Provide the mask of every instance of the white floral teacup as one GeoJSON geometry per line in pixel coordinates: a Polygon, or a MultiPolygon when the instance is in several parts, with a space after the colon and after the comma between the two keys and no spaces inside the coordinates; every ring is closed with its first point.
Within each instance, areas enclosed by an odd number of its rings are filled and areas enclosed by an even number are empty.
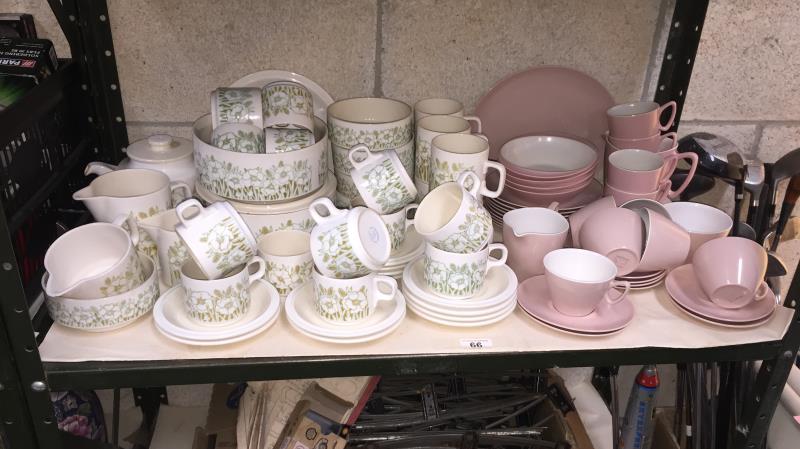
{"type": "Polygon", "coordinates": [[[310,92],[301,84],[289,81],[277,81],[264,86],[262,93],[264,116],[263,127],[268,128],[284,128],[314,130],[313,100],[310,92]]]}
{"type": "Polygon", "coordinates": [[[386,301],[393,300],[398,290],[396,279],[388,276],[371,273],[361,277],[352,279],[338,279],[325,276],[315,270],[312,274],[315,292],[315,309],[320,316],[327,321],[338,324],[351,324],[365,319],[371,315],[380,301],[386,301]]]}
{"type": "Polygon", "coordinates": [[[415,181],[430,185],[430,171],[431,143],[434,138],[440,135],[452,133],[469,134],[472,132],[472,126],[470,122],[474,122],[476,125],[477,132],[481,133],[481,123],[479,118],[471,116],[465,117],[445,115],[428,115],[416,122],[415,147],[416,151],[415,155],[416,159],[416,163],[414,173],[415,181]]]}
{"type": "Polygon", "coordinates": [[[315,144],[314,132],[302,129],[286,129],[268,128],[264,130],[264,140],[266,153],[282,153],[299,150],[315,144]]]}
{"type": "Polygon", "coordinates": [[[494,199],[501,194],[505,184],[506,172],[505,166],[496,161],[489,161],[489,144],[486,136],[475,134],[440,134],[431,140],[430,161],[429,188],[433,189],[447,182],[455,181],[461,172],[470,171],[476,173],[481,181],[485,180],[487,172],[491,169],[497,171],[499,175],[498,187],[492,191],[487,191],[481,194],[494,199]]]}
{"type": "Polygon", "coordinates": [[[488,270],[494,267],[504,265],[507,258],[507,249],[502,243],[493,243],[476,252],[464,253],[455,253],[443,251],[427,242],[424,257],[424,276],[427,286],[438,295],[449,298],[466,298],[475,295],[483,284],[488,270]],[[500,251],[500,257],[496,259],[490,259],[489,254],[494,251],[500,251]]]}
{"type": "Polygon", "coordinates": [[[353,278],[362,276],[379,269],[388,261],[391,250],[390,237],[385,225],[378,214],[372,210],[361,206],[349,210],[337,209],[329,198],[321,198],[314,201],[309,208],[309,212],[317,224],[312,230],[310,244],[312,257],[317,268],[324,275],[336,278],[353,278]]]}
{"type": "Polygon", "coordinates": [[[310,249],[310,233],[299,230],[288,229],[270,232],[258,238],[258,255],[266,261],[266,275],[265,279],[273,285],[283,298],[295,288],[304,283],[310,278],[313,267],[313,262],[310,249]]]}
{"type": "Polygon", "coordinates": [[[239,266],[222,278],[213,280],[207,279],[202,271],[195,261],[189,259],[181,268],[181,281],[185,291],[185,303],[189,316],[195,320],[205,324],[226,324],[242,317],[250,307],[250,295],[249,288],[255,281],[264,277],[265,269],[265,262],[261,257],[255,256],[245,264],[239,266]]]}
{"type": "Polygon", "coordinates": [[[351,174],[354,183],[366,205],[382,214],[393,213],[416,199],[417,191],[411,178],[403,167],[402,163],[394,150],[387,150],[379,152],[371,152],[366,145],[357,145],[350,149],[348,157],[354,168],[351,174]]]}
{"type": "Polygon", "coordinates": [[[262,129],[254,125],[239,123],[225,123],[215,128],[212,133],[212,144],[216,147],[226,150],[235,152],[257,154],[266,152],[264,137],[264,133],[262,129]]]}
{"type": "Polygon", "coordinates": [[[485,183],[480,181],[473,172],[463,172],[457,182],[446,183],[429,192],[423,199],[418,208],[415,217],[415,229],[425,240],[441,250],[458,253],[467,253],[476,251],[484,247],[492,238],[493,230],[491,217],[475,196],[480,192],[485,191],[485,183]],[[470,190],[463,186],[468,183],[472,184],[470,190]]]}
{"type": "Polygon", "coordinates": [[[224,88],[219,88],[211,92],[211,111],[212,125],[214,129],[223,124],[230,123],[241,123],[254,125],[260,128],[263,126],[263,115],[261,95],[261,90],[257,88],[248,88],[240,87],[238,88],[226,87],[224,88]]]}
{"type": "Polygon", "coordinates": [[[408,228],[414,224],[414,219],[413,214],[409,219],[409,214],[416,211],[419,205],[412,203],[394,213],[381,215],[381,218],[385,224],[389,233],[391,242],[391,249],[395,250],[400,247],[406,238],[408,228]]]}
{"type": "Polygon", "coordinates": [[[174,228],[186,245],[190,254],[208,279],[218,279],[229,271],[251,259],[256,253],[256,239],[237,211],[228,202],[216,202],[204,208],[197,199],[189,199],[179,204],[176,208],[176,212],[181,223],[174,228]]]}

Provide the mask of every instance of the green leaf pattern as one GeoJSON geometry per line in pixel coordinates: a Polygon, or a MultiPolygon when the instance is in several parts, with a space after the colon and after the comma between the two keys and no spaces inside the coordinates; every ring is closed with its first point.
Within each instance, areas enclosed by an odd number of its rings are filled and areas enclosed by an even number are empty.
{"type": "Polygon", "coordinates": [[[238,130],[234,132],[227,132],[216,135],[212,143],[217,147],[226,150],[235,152],[256,154],[265,152],[265,143],[264,136],[261,132],[238,130]]]}
{"type": "Polygon", "coordinates": [[[482,286],[486,269],[486,262],[480,263],[475,262],[463,264],[444,263],[436,261],[426,255],[424,258],[424,277],[427,285],[433,290],[439,293],[452,296],[469,296],[475,293],[482,286]]]}
{"type": "Polygon", "coordinates": [[[406,221],[402,220],[391,223],[385,223],[390,236],[391,248],[393,251],[400,247],[405,240],[406,236],[406,227],[405,222],[406,221]]]}
{"type": "Polygon", "coordinates": [[[307,232],[310,232],[315,225],[314,219],[309,218],[309,219],[297,221],[290,219],[285,222],[283,222],[276,226],[263,226],[258,229],[256,237],[280,230],[290,229],[299,230],[307,232]]]}
{"type": "Polygon", "coordinates": [[[217,88],[217,109],[220,124],[227,123],[247,123],[261,126],[261,123],[253,123],[252,119],[256,116],[255,105],[248,90],[239,88],[217,88]]]}
{"type": "Polygon", "coordinates": [[[102,284],[99,288],[99,297],[103,298],[124,293],[136,288],[146,280],[145,275],[138,260],[138,255],[134,250],[124,263],[127,268],[125,272],[104,278],[102,284]]]}
{"type": "Polygon", "coordinates": [[[274,201],[294,198],[311,192],[313,187],[311,182],[312,170],[311,162],[304,160],[300,160],[289,163],[281,161],[277,164],[248,168],[243,168],[228,162],[218,160],[213,156],[204,157],[196,155],[195,162],[200,175],[199,180],[202,186],[216,194],[225,198],[247,201],[274,201]]]}
{"type": "Polygon", "coordinates": [[[239,282],[224,289],[216,289],[211,292],[186,288],[185,303],[190,317],[205,323],[214,323],[228,321],[238,318],[246,313],[250,304],[250,298],[247,284],[243,282],[239,282]]]}
{"type": "Polygon", "coordinates": [[[355,130],[351,128],[337,125],[328,121],[329,138],[333,144],[342,147],[350,148],[355,145],[360,144],[367,145],[371,151],[375,151],[398,148],[411,140],[413,135],[413,128],[410,122],[390,128],[381,130],[355,130]]]}
{"type": "Polygon", "coordinates": [[[390,159],[384,159],[381,163],[376,165],[362,175],[362,181],[366,182],[362,185],[370,194],[379,205],[384,213],[392,212],[414,200],[415,196],[406,188],[390,159]]]}
{"type": "Polygon", "coordinates": [[[58,301],[48,300],[47,304],[48,312],[54,321],[71,328],[84,329],[100,329],[117,326],[131,322],[150,311],[159,295],[158,282],[153,282],[148,288],[134,296],[114,303],[99,305],[77,305],[73,303],[68,305],[58,301]]]}
{"type": "Polygon", "coordinates": [[[265,87],[262,97],[264,117],[274,117],[282,114],[286,115],[291,114],[301,114],[313,118],[313,100],[309,91],[302,87],[290,84],[276,84],[265,87]]]}
{"type": "Polygon", "coordinates": [[[205,255],[215,266],[221,272],[225,272],[239,265],[243,264],[253,257],[254,253],[241,230],[231,216],[227,216],[207,231],[201,234],[199,241],[206,244],[205,255]]]}
{"type": "Polygon", "coordinates": [[[313,145],[315,142],[313,132],[305,130],[287,129],[280,129],[275,140],[275,149],[271,152],[278,153],[283,153],[298,150],[313,145]]]}
{"type": "Polygon", "coordinates": [[[332,273],[334,278],[349,278],[367,275],[370,271],[354,254],[348,235],[347,223],[343,223],[317,235],[320,244],[317,249],[318,258],[315,259],[322,261],[326,270],[332,273]]]}
{"type": "MultiPolygon", "coordinates": [[[[439,160],[438,158],[433,158],[431,162],[430,184],[429,188],[432,190],[437,187],[448,182],[454,182],[463,171],[475,171],[471,165],[454,162],[450,163],[446,161],[439,160]]],[[[471,188],[471,184],[465,184],[465,188],[469,189],[471,188]]]]}
{"type": "Polygon", "coordinates": [[[425,183],[429,183],[430,159],[430,141],[422,140],[418,135],[416,138],[416,156],[415,175],[417,179],[425,183]]]}
{"type": "Polygon", "coordinates": [[[179,281],[180,279],[181,268],[185,261],[189,260],[190,256],[188,249],[181,239],[179,239],[167,248],[169,272],[172,285],[179,281]]]}
{"type": "Polygon", "coordinates": [[[325,318],[334,321],[350,322],[365,318],[369,315],[368,294],[366,286],[362,286],[357,289],[350,287],[343,288],[325,287],[315,283],[316,299],[315,308],[318,313],[325,318]]]}
{"type": "Polygon", "coordinates": [[[469,206],[465,221],[459,226],[457,231],[446,238],[432,243],[435,247],[447,252],[464,253],[473,252],[482,248],[492,234],[493,230],[491,218],[487,211],[474,202],[469,206]]]}
{"type": "Polygon", "coordinates": [[[282,297],[288,295],[293,289],[307,281],[311,276],[313,265],[313,261],[307,261],[300,264],[284,264],[268,260],[266,263],[266,278],[276,289],[282,297]]]}

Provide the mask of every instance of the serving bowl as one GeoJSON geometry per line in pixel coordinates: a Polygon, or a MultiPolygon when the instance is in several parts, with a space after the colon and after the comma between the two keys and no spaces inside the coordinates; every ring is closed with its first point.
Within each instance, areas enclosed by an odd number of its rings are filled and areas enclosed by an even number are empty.
{"type": "MultiPolygon", "coordinates": [[[[152,308],[159,296],[159,283],[154,261],[148,256],[140,254],[141,261],[145,274],[146,280],[135,288],[124,293],[99,299],[79,299],[60,296],[47,296],[46,306],[52,319],[63,326],[93,332],[100,332],[114,330],[127,325],[149,312],[152,308]]],[[[42,279],[43,286],[47,283],[48,275],[46,272],[42,279]]]]}
{"type": "Polygon", "coordinates": [[[212,193],[224,198],[243,202],[263,204],[283,202],[302,197],[318,190],[326,182],[328,167],[327,151],[328,140],[325,122],[315,117],[314,133],[316,142],[312,145],[292,152],[264,154],[251,154],[228,151],[211,145],[212,128],[210,115],[203,115],[195,122],[193,128],[194,161],[198,171],[197,184],[212,193]]]}
{"type": "MultiPolygon", "coordinates": [[[[325,184],[318,190],[307,196],[288,202],[277,204],[254,204],[227,200],[240,215],[255,237],[279,230],[292,229],[309,232],[315,224],[309,212],[309,205],[315,200],[322,197],[334,198],[336,191],[336,180],[333,173],[329,171],[325,184]]],[[[202,201],[208,204],[226,200],[201,186],[199,181],[196,186],[196,195],[202,201]]]]}
{"type": "Polygon", "coordinates": [[[537,179],[541,178],[546,179],[573,176],[591,169],[597,163],[599,158],[596,150],[589,144],[575,139],[558,136],[545,136],[535,135],[516,138],[506,143],[500,150],[500,161],[508,168],[517,173],[528,175],[537,179]]]}

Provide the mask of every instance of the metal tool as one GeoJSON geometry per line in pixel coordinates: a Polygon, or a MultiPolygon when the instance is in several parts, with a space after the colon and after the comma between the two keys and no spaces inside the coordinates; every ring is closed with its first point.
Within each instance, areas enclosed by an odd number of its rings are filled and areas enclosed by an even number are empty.
{"type": "MultiPolygon", "coordinates": [[[[688,201],[712,190],[715,184],[714,178],[701,174],[695,173],[685,190],[680,195],[680,199],[683,201],[688,201]]],[[[672,185],[682,185],[688,175],[687,171],[681,170],[673,173],[671,177],[672,185]]]]}
{"type": "Polygon", "coordinates": [[[726,179],[729,172],[728,161],[727,156],[731,153],[738,153],[738,148],[729,139],[709,133],[699,132],[687,135],[679,139],[677,151],[681,153],[692,152],[698,155],[698,169],[701,173],[712,177],[716,177],[726,179]]]}
{"type": "Polygon", "coordinates": [[[747,159],[745,165],[744,190],[748,192],[750,197],[750,204],[748,208],[746,222],[752,227],[756,226],[755,221],[758,214],[758,210],[760,206],[760,200],[766,177],[766,170],[763,162],[757,158],[747,159]]]}
{"type": "Polygon", "coordinates": [[[757,236],[756,232],[753,227],[746,223],[741,221],[736,221],[732,229],[731,234],[734,236],[745,238],[755,241],[757,241],[757,236]],[[735,232],[732,230],[735,229],[735,232]]]}
{"type": "Polygon", "coordinates": [[[733,223],[732,234],[738,236],[739,232],[741,215],[741,207],[743,200],[744,173],[745,169],[743,159],[738,152],[732,152],[727,155],[727,174],[726,178],[733,182],[735,195],[734,200],[733,223]]]}
{"type": "Polygon", "coordinates": [[[780,242],[780,239],[783,233],[787,223],[793,211],[797,201],[800,196],[800,173],[799,173],[792,176],[786,190],[779,217],[776,226],[775,233],[770,246],[770,251],[776,251],[780,242]]]}
{"type": "Polygon", "coordinates": [[[775,162],[771,164],[765,164],[765,185],[766,189],[762,195],[762,200],[766,200],[767,204],[763,205],[759,214],[755,228],[760,232],[759,238],[762,239],[770,227],[771,220],[774,215],[777,201],[778,189],[778,184],[783,180],[800,173],[800,148],[796,148],[785,154],[775,162]]]}

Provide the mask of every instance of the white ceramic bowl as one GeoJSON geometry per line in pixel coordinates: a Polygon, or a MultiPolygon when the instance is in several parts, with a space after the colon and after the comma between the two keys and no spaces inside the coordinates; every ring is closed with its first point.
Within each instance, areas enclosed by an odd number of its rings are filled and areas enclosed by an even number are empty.
{"type": "Polygon", "coordinates": [[[590,145],[581,141],[564,137],[554,136],[524,136],[512,140],[503,145],[500,151],[500,160],[505,164],[507,163],[524,172],[529,172],[533,175],[560,175],[565,173],[578,171],[586,169],[596,162],[598,158],[597,151],[590,145]]]}
{"type": "MultiPolygon", "coordinates": [[[[315,224],[309,212],[308,207],[317,198],[323,197],[334,198],[336,189],[336,180],[333,173],[328,172],[328,178],[322,188],[310,195],[290,202],[275,204],[252,204],[227,200],[240,215],[256,238],[269,232],[286,229],[294,229],[309,232],[315,224]]],[[[196,186],[196,194],[199,199],[208,204],[219,201],[226,201],[225,199],[207,190],[198,182],[196,186]]]]}
{"type": "MultiPolygon", "coordinates": [[[[52,297],[48,296],[46,304],[52,320],[67,327],[94,332],[108,331],[120,328],[134,321],[149,312],[152,308],[159,296],[159,281],[154,261],[148,256],[140,254],[141,260],[146,276],[146,280],[136,288],[124,293],[100,299],[79,299],[56,296],[52,297]]],[[[42,279],[42,286],[46,283],[48,274],[46,272],[42,279]]]]}
{"type": "Polygon", "coordinates": [[[204,115],[195,122],[193,128],[194,159],[198,174],[197,183],[211,192],[223,198],[252,203],[272,203],[283,202],[302,197],[318,190],[326,180],[328,161],[327,157],[328,145],[326,126],[322,120],[315,118],[315,144],[299,150],[284,153],[256,154],[239,153],[225,150],[211,145],[212,128],[210,115],[204,115]]]}

